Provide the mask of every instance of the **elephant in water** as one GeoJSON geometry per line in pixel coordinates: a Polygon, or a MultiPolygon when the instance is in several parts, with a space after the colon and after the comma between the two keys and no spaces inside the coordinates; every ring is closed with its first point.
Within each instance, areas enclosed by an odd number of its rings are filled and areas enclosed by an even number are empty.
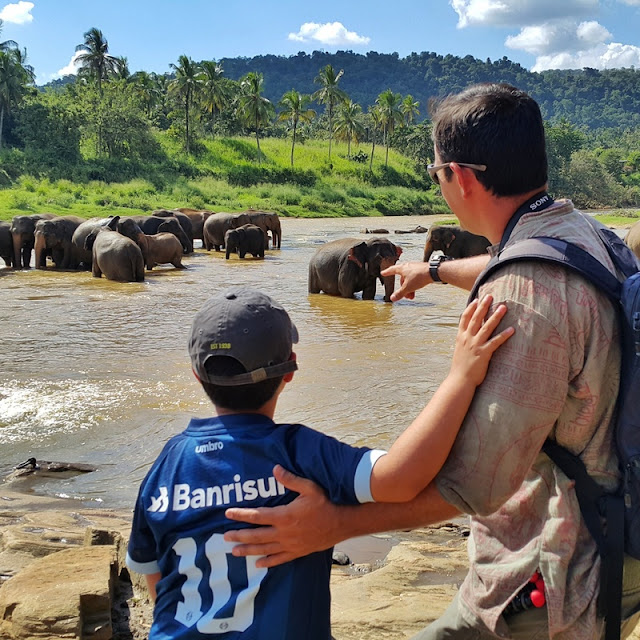
{"type": "Polygon", "coordinates": [[[14,250],[14,267],[17,269],[23,268],[27,269],[30,268],[31,256],[35,243],[35,225],[40,220],[47,220],[55,218],[55,214],[49,213],[38,214],[15,216],[12,221],[11,228],[14,250]]]}
{"type": "Polygon", "coordinates": [[[265,232],[258,226],[251,224],[247,224],[234,229],[230,229],[225,233],[226,259],[229,259],[231,252],[237,252],[240,258],[244,258],[247,253],[251,253],[255,257],[264,259],[265,247],[268,242],[265,232]]]}
{"type": "Polygon", "coordinates": [[[92,218],[85,221],[79,225],[73,233],[72,240],[79,262],[83,264],[86,269],[90,269],[92,260],[92,251],[85,249],[85,242],[88,235],[99,227],[108,225],[113,216],[101,218],[92,218]]]}
{"type": "Polygon", "coordinates": [[[282,234],[281,229],[281,225],[279,217],[276,213],[261,211],[249,210],[244,213],[249,217],[250,223],[260,227],[265,233],[267,244],[266,248],[268,249],[268,232],[271,231],[272,245],[274,249],[281,249],[281,238],[282,234]]]}
{"type": "Polygon", "coordinates": [[[4,260],[6,267],[13,267],[14,262],[13,239],[11,231],[11,224],[8,222],[0,222],[0,257],[4,260]]]}
{"type": "Polygon", "coordinates": [[[457,226],[432,226],[426,239],[423,258],[424,262],[428,262],[431,256],[434,251],[441,251],[447,256],[454,258],[464,258],[485,253],[490,244],[489,240],[483,236],[477,235],[464,230],[457,226]]]}
{"type": "Polygon", "coordinates": [[[152,215],[150,216],[130,216],[128,218],[133,220],[142,230],[145,234],[150,235],[163,232],[173,233],[180,241],[183,248],[183,254],[189,254],[193,252],[193,240],[192,235],[184,231],[187,224],[191,224],[187,217],[185,221],[174,216],[160,216],[152,215]]]}
{"type": "Polygon", "coordinates": [[[139,282],[144,281],[144,262],[141,249],[133,240],[115,231],[120,217],[115,216],[108,225],[99,227],[87,236],[85,248],[92,251],[92,275],[99,278],[104,274],[107,279],[118,281],[139,282]]]}
{"type": "Polygon", "coordinates": [[[329,242],[319,248],[309,261],[308,293],[318,293],[322,291],[328,294],[350,298],[357,292],[362,291],[362,299],[374,299],[378,278],[385,287],[384,301],[389,302],[395,285],[395,276],[381,277],[381,271],[395,264],[402,253],[402,249],[385,238],[372,238],[364,242],[357,239],[347,238],[329,242]]]}
{"type": "Polygon", "coordinates": [[[640,259],[640,221],[638,221],[630,228],[624,239],[625,243],[630,247],[636,256],[640,259]]]}
{"type": "Polygon", "coordinates": [[[36,223],[34,235],[35,243],[34,247],[35,253],[36,269],[46,269],[46,256],[51,255],[56,268],[61,269],[77,269],[81,261],[81,256],[72,241],[73,235],[77,228],[83,223],[85,219],[75,216],[62,216],[49,219],[40,220],[36,223]]]}
{"type": "Polygon", "coordinates": [[[218,212],[208,217],[204,224],[204,228],[203,232],[204,238],[203,242],[204,248],[208,251],[213,248],[216,252],[225,247],[225,235],[228,230],[236,228],[246,224],[250,224],[251,221],[246,213],[234,214],[223,212],[218,212]]]}

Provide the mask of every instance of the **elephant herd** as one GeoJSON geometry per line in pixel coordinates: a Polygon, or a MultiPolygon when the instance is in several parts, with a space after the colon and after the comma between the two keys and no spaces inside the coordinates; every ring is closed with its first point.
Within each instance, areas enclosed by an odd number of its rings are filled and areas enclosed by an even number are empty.
{"type": "Polygon", "coordinates": [[[262,258],[269,245],[269,231],[274,249],[281,246],[281,224],[276,213],[250,210],[237,214],[183,208],[172,210],[156,210],[149,216],[94,218],[87,220],[74,216],[59,216],[49,213],[15,216],[11,222],[0,222],[0,255],[7,266],[18,269],[29,268],[34,252],[36,268],[47,269],[49,259],[55,269],[91,269],[93,276],[122,281],[143,281],[145,265],[148,270],[159,264],[170,264],[183,270],[182,256],[194,252],[194,239],[201,239],[205,249],[219,251],[226,248],[226,259],[234,251],[243,259],[247,253],[262,258]]]}

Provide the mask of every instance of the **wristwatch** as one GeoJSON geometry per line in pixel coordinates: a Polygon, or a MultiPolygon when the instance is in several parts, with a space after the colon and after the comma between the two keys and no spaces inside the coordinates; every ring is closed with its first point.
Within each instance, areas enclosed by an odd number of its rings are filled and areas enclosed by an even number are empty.
{"type": "Polygon", "coordinates": [[[439,254],[431,257],[429,261],[429,272],[432,279],[434,283],[448,284],[439,277],[438,273],[438,269],[441,263],[444,261],[452,260],[452,258],[443,254],[439,254]]]}

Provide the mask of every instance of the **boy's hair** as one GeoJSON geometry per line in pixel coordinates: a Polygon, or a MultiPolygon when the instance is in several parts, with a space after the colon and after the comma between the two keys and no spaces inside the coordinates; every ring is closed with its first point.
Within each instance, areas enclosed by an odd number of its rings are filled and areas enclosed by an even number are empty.
{"type": "MultiPolygon", "coordinates": [[[[250,384],[231,386],[223,386],[214,384],[201,380],[200,381],[205,392],[215,406],[235,411],[255,411],[272,399],[282,380],[283,376],[273,378],[268,378],[260,382],[250,384]]],[[[207,360],[205,367],[208,374],[215,377],[224,376],[231,376],[246,373],[246,369],[234,358],[226,356],[215,356],[207,360]]]]}
{"type": "MultiPolygon", "coordinates": [[[[488,83],[474,85],[458,94],[449,96],[440,102],[431,104],[434,144],[442,163],[453,161],[486,165],[486,172],[476,172],[477,180],[497,196],[508,196],[526,193],[544,186],[547,182],[547,162],[544,127],[540,110],[536,101],[523,91],[507,84],[488,83]]],[[[446,180],[450,179],[452,174],[450,169],[446,168],[446,180]]]]}

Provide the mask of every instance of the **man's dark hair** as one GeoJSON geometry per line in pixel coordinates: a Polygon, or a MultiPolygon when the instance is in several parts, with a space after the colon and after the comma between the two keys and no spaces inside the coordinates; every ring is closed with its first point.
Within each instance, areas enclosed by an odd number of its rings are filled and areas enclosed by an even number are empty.
{"type": "MultiPolygon", "coordinates": [[[[284,376],[269,378],[257,383],[234,386],[223,386],[210,383],[201,380],[202,387],[209,398],[216,406],[235,411],[254,411],[261,407],[273,397],[284,376]]],[[[226,356],[215,356],[209,358],[205,364],[205,369],[208,374],[218,376],[229,376],[246,373],[246,369],[236,359],[226,356]]]]}
{"type": "MultiPolygon", "coordinates": [[[[432,104],[433,138],[441,163],[453,161],[486,165],[486,172],[475,172],[479,182],[497,196],[510,196],[525,193],[543,187],[547,181],[547,162],[544,127],[539,107],[535,100],[523,91],[507,84],[489,83],[474,85],[458,94],[449,96],[438,103],[432,104]]],[[[451,179],[451,170],[446,168],[446,180],[451,179]]]]}

